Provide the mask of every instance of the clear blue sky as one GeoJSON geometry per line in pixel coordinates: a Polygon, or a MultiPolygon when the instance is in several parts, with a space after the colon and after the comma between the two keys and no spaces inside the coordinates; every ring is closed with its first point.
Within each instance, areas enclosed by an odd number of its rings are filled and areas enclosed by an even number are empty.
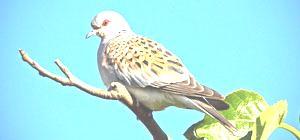
{"type": "MultiPolygon", "coordinates": [[[[300,79],[300,2],[296,0],[277,0],[271,1],[265,0],[231,1],[227,2],[214,0],[210,1],[192,0],[188,1],[160,0],[144,1],[130,1],[100,0],[96,1],[50,0],[1,0],[0,5],[1,28],[0,37],[0,63],[1,69],[0,76],[1,80],[0,107],[0,139],[11,140],[52,140],[111,139],[115,140],[124,139],[151,139],[150,135],[144,127],[126,107],[117,101],[109,101],[97,98],[84,93],[73,87],[64,87],[48,79],[43,78],[20,59],[17,49],[21,48],[26,51],[43,66],[56,73],[61,74],[52,61],[56,58],[60,58],[70,69],[77,76],[88,83],[97,87],[104,88],[97,69],[96,58],[96,52],[100,41],[98,38],[84,39],[85,35],[90,29],[90,21],[95,14],[106,9],[110,9],[118,11],[124,15],[135,32],[159,41],[181,58],[198,80],[226,95],[232,91],[242,87],[260,92],[270,104],[285,98],[289,104],[289,111],[285,121],[300,129],[299,117],[300,79]]],[[[185,139],[182,134],[192,124],[202,119],[203,114],[199,112],[174,108],[172,107],[164,111],[155,113],[154,116],[165,132],[175,140],[185,139]]],[[[271,139],[294,139],[292,135],[279,129],[272,135],[271,139]]]]}

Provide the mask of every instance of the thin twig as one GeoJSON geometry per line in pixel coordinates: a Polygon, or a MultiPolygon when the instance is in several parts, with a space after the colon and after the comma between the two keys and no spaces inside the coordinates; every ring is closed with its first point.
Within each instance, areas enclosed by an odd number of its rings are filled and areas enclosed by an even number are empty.
{"type": "Polygon", "coordinates": [[[24,61],[28,63],[31,67],[38,71],[41,76],[50,78],[51,79],[63,85],[64,86],[72,86],[76,87],[85,92],[91,95],[99,97],[105,99],[114,100],[118,100],[125,104],[128,108],[132,110],[147,128],[152,135],[154,140],[167,140],[168,138],[167,136],[159,126],[152,116],[152,112],[145,108],[141,105],[137,106],[135,104],[135,100],[130,94],[127,90],[122,84],[115,82],[111,83],[111,86],[108,91],[93,87],[80,80],[69,71],[68,69],[59,59],[55,60],[55,63],[63,73],[66,77],[62,77],[50,72],[46,69],[41,66],[36,62],[28,56],[26,52],[20,49],[19,52],[23,60],[24,61]]]}

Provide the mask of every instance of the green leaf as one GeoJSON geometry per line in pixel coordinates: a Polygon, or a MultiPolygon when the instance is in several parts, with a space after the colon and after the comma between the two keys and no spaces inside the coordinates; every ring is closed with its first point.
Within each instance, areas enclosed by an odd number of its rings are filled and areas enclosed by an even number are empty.
{"type": "Polygon", "coordinates": [[[284,119],[287,113],[287,101],[285,101],[281,100],[274,105],[268,108],[260,114],[260,115],[257,119],[252,133],[251,140],[267,140],[268,138],[274,130],[280,126],[284,119]]]}
{"type": "MultiPolygon", "coordinates": [[[[262,96],[255,92],[247,90],[239,90],[230,94],[226,97],[225,101],[230,104],[230,109],[223,111],[219,112],[224,115],[228,120],[234,124],[239,131],[243,133],[243,136],[247,134],[247,132],[251,130],[256,121],[256,119],[260,114],[264,110],[269,106],[265,101],[262,96]]],[[[203,120],[191,126],[185,133],[186,138],[193,140],[203,139],[205,138],[209,140],[231,139],[230,140],[240,139],[242,137],[235,136],[225,128],[216,120],[207,115],[206,114],[203,120]]]]}

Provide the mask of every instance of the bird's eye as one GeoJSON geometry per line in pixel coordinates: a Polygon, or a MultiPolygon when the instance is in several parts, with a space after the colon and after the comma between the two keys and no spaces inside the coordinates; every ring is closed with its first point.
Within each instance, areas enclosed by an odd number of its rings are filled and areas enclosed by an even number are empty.
{"type": "Polygon", "coordinates": [[[111,20],[106,19],[102,22],[102,26],[107,26],[110,21],[111,20]]]}

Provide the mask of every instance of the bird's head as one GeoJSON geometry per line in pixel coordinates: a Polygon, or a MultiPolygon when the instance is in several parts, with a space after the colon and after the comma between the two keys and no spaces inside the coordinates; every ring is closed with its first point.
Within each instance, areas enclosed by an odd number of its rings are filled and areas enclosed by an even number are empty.
{"type": "Polygon", "coordinates": [[[127,31],[131,32],[131,30],[128,24],[124,18],[118,13],[114,11],[105,11],[98,13],[93,19],[91,22],[92,31],[89,32],[86,36],[86,38],[88,38],[95,35],[99,36],[102,40],[109,40],[117,36],[120,32],[127,31]]]}

